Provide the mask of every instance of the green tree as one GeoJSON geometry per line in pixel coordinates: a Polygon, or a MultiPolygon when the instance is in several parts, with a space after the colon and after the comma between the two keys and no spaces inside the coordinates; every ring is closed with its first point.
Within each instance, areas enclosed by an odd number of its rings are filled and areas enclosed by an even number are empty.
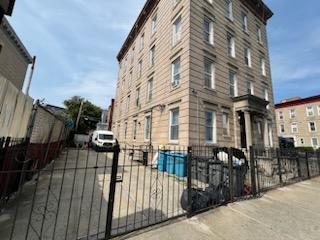
{"type": "Polygon", "coordinates": [[[83,102],[83,106],[80,119],[77,133],[84,134],[88,134],[90,130],[94,130],[96,127],[97,122],[99,122],[101,117],[102,111],[102,109],[89,101],[79,96],[75,96],[71,98],[64,101],[64,104],[66,108],[66,113],[73,121],[75,125],[76,123],[77,118],[81,104],[82,100],[83,102]]]}

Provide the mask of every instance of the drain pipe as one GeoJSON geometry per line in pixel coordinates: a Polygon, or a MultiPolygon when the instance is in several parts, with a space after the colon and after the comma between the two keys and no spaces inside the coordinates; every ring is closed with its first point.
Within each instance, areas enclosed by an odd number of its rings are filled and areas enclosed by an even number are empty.
{"type": "Polygon", "coordinates": [[[29,96],[29,93],[32,80],[34,72],[36,60],[36,56],[34,56],[32,62],[31,70],[28,83],[26,90],[26,95],[29,96]]]}

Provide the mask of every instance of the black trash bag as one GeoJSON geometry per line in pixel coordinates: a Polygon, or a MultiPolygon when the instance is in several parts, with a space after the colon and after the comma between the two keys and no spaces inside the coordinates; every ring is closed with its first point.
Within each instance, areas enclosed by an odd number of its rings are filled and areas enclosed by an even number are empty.
{"type": "Polygon", "coordinates": [[[212,206],[229,202],[231,198],[230,195],[230,189],[222,183],[217,186],[216,186],[212,184],[208,187],[205,190],[206,194],[209,198],[208,206],[212,206]]]}
{"type": "MultiPolygon", "coordinates": [[[[200,189],[193,189],[195,188],[191,189],[191,195],[192,203],[191,210],[192,212],[201,210],[206,208],[209,207],[210,198],[206,192],[200,189]]],[[[182,194],[181,196],[180,203],[183,210],[188,211],[188,189],[185,189],[182,194]]]]}

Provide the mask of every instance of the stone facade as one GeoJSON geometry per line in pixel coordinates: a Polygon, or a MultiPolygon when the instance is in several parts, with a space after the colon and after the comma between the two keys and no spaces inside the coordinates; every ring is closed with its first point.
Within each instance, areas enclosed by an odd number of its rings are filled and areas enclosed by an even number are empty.
{"type": "Polygon", "coordinates": [[[274,146],[278,144],[276,130],[271,76],[266,25],[267,20],[272,16],[272,12],[263,4],[258,6],[252,5],[252,1],[237,0],[229,1],[221,0],[213,1],[183,0],[177,1],[169,0],[148,1],[118,56],[120,68],[116,95],[113,130],[120,142],[135,145],[151,144],[156,145],[164,144],[183,145],[205,144],[246,148],[252,145],[267,146],[274,146]],[[244,51],[250,52],[245,60],[244,51]],[[262,7],[264,14],[259,15],[262,7]],[[251,89],[248,95],[249,82],[251,89]]]}
{"type": "Polygon", "coordinates": [[[277,121],[278,135],[281,137],[294,139],[295,146],[300,147],[309,147],[320,148],[320,95],[302,99],[301,98],[284,101],[276,105],[277,121]]]}

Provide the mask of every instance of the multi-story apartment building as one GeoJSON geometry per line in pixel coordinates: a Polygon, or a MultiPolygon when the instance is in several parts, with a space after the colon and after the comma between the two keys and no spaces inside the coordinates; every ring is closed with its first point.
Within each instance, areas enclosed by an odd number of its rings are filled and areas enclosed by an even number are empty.
{"type": "Polygon", "coordinates": [[[163,144],[184,145],[205,144],[246,148],[254,145],[271,147],[277,144],[273,96],[266,25],[268,20],[274,13],[260,0],[148,0],[138,18],[118,55],[120,68],[117,86],[113,130],[120,142],[137,145],[148,144],[156,145],[163,144]]]}
{"type": "Polygon", "coordinates": [[[309,147],[320,148],[320,95],[316,96],[305,98],[297,98],[286,100],[284,100],[280,103],[276,105],[277,123],[279,136],[281,137],[294,139],[295,146],[302,147],[309,147]]]}

